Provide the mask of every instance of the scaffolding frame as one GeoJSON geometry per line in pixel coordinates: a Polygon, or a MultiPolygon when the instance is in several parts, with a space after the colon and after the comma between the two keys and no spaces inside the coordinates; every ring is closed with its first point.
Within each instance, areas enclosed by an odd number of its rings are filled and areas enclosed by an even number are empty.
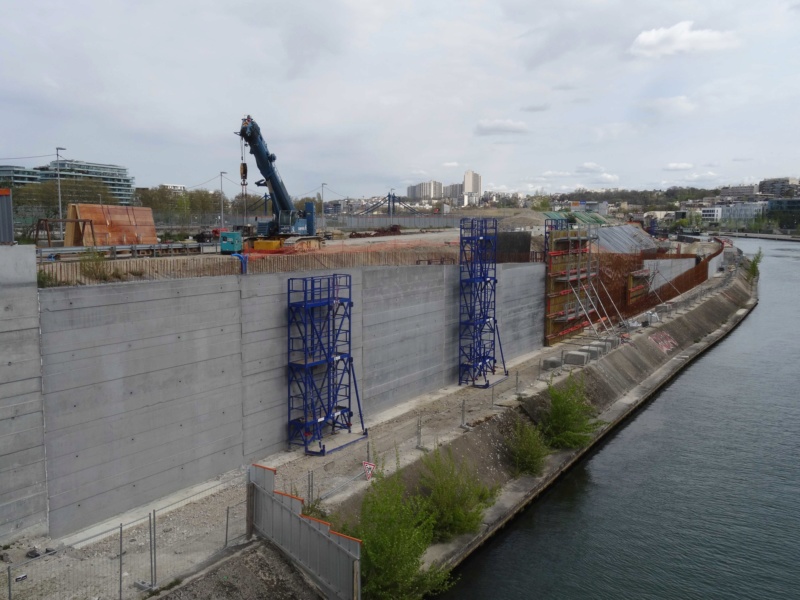
{"type": "Polygon", "coordinates": [[[589,326],[597,337],[602,337],[595,324],[600,325],[605,334],[612,334],[609,317],[600,300],[595,282],[599,281],[600,267],[599,258],[593,250],[598,238],[596,227],[589,224],[579,224],[575,227],[565,219],[547,219],[545,223],[545,246],[547,269],[545,318],[545,343],[551,345],[578,334],[589,326]]]}
{"type": "Polygon", "coordinates": [[[367,436],[351,351],[352,291],[351,276],[346,274],[330,275],[288,279],[288,445],[303,445],[306,454],[325,455],[326,448],[322,441],[326,433],[335,434],[343,430],[351,433],[353,422],[353,395],[363,435],[367,436]]]}
{"type": "Polygon", "coordinates": [[[508,375],[505,363],[496,315],[497,261],[497,220],[492,218],[463,218],[460,222],[460,307],[459,330],[459,385],[466,384],[485,388],[490,387],[489,375],[495,375],[497,368],[496,350],[498,350],[504,376],[508,375]]]}

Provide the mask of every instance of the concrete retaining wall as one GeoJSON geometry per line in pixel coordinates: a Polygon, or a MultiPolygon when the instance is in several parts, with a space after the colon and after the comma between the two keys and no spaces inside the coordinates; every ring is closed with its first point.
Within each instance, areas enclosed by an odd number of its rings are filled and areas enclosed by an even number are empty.
{"type": "Polygon", "coordinates": [[[242,381],[241,296],[237,276],[150,283],[51,289],[41,291],[42,368],[45,411],[51,535],[60,536],[235,467],[242,463],[242,381]]]}
{"type": "Polygon", "coordinates": [[[644,260],[644,268],[650,269],[655,275],[652,283],[651,290],[657,289],[667,284],[679,276],[695,267],[697,263],[694,258],[672,258],[674,259],[652,260],[644,260]]]}
{"type": "Polygon", "coordinates": [[[46,531],[47,511],[47,487],[45,473],[44,427],[41,388],[39,345],[39,326],[35,258],[34,247],[0,246],[0,539],[17,535],[23,532],[38,533],[46,531]]]}
{"type": "MultiPolygon", "coordinates": [[[[25,345],[16,345],[27,370],[1,368],[24,380],[0,387],[0,468],[17,468],[21,459],[4,458],[24,451],[30,466],[16,477],[16,489],[0,492],[1,528],[22,517],[44,522],[48,497],[50,534],[56,538],[285,448],[287,412],[286,352],[287,284],[290,274],[268,274],[44,289],[40,291],[41,315],[37,320],[36,283],[28,280],[18,313],[13,311],[14,332],[0,335],[27,336],[25,345]],[[9,405],[28,411],[2,421],[9,405]],[[43,441],[46,449],[47,492],[45,496],[43,441]],[[23,510],[18,505],[22,494],[31,508],[23,510]],[[47,427],[42,434],[42,400],[47,427]],[[41,322],[41,353],[38,331],[41,322]]],[[[364,412],[367,416],[458,381],[459,269],[453,265],[401,267],[368,267],[337,271],[353,276],[352,348],[364,412]]],[[[498,269],[497,318],[506,361],[542,347],[544,264],[507,264],[498,269]]],[[[3,288],[2,298],[17,298],[3,288]]],[[[330,272],[302,273],[306,277],[330,272]]]]}

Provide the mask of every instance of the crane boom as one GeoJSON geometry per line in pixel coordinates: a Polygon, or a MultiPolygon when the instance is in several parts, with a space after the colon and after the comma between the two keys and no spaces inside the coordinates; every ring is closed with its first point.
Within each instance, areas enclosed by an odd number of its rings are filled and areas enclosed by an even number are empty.
{"type": "Polygon", "coordinates": [[[276,216],[279,212],[294,210],[294,206],[283,182],[275,166],[276,156],[270,152],[266,143],[261,134],[260,128],[249,114],[242,122],[239,134],[250,148],[250,152],[255,158],[257,166],[264,179],[255,183],[256,185],[268,187],[274,205],[276,216]]]}

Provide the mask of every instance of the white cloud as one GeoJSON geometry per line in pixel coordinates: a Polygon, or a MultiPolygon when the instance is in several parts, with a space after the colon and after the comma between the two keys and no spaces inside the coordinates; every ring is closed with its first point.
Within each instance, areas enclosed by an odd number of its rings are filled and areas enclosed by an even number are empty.
{"type": "Polygon", "coordinates": [[[526,106],[520,109],[527,112],[542,112],[546,111],[550,109],[550,104],[546,103],[539,104],[535,104],[526,106]]]}
{"type": "Polygon", "coordinates": [[[674,117],[677,116],[684,116],[694,112],[698,106],[685,95],[680,96],[658,98],[645,102],[644,106],[650,111],[660,116],[674,117]]]}
{"type": "Polygon", "coordinates": [[[716,172],[708,171],[704,173],[693,173],[684,178],[685,181],[690,182],[707,182],[719,180],[719,176],[716,172]]]}
{"type": "Polygon", "coordinates": [[[693,168],[693,164],[689,163],[681,162],[673,162],[667,164],[664,168],[664,170],[669,171],[681,171],[690,170],[693,168]]]}
{"type": "Polygon", "coordinates": [[[597,177],[593,179],[593,183],[604,184],[615,183],[619,183],[619,176],[615,174],[607,173],[600,173],[597,177]]]}
{"type": "Polygon", "coordinates": [[[572,173],[568,171],[555,171],[549,170],[542,173],[542,177],[548,178],[555,177],[567,177],[572,175],[572,173]]]}
{"type": "Polygon", "coordinates": [[[576,172],[583,173],[599,173],[605,171],[604,167],[601,166],[596,163],[592,162],[585,162],[575,168],[576,172]]]}
{"type": "Polygon", "coordinates": [[[458,167],[459,165],[459,163],[454,161],[449,161],[451,162],[446,162],[441,165],[444,167],[449,167],[447,168],[458,167]]]}
{"type": "Polygon", "coordinates": [[[659,58],[680,53],[688,53],[723,50],[739,46],[739,40],[733,32],[727,32],[704,29],[692,29],[693,21],[682,21],[671,27],[647,30],[642,32],[638,35],[629,49],[630,53],[636,56],[647,58],[659,58]]]}
{"type": "Polygon", "coordinates": [[[482,136],[512,134],[523,134],[528,133],[527,125],[523,122],[515,121],[508,119],[486,119],[478,122],[475,131],[476,135],[482,136]]]}

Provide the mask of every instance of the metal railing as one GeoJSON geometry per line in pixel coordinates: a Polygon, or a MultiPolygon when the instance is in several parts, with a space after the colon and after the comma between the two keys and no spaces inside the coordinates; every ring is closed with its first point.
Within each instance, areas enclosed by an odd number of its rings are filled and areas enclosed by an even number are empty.
{"type": "Polygon", "coordinates": [[[321,588],[327,597],[350,600],[360,600],[360,540],[331,531],[330,524],[302,514],[303,500],[297,496],[275,491],[275,471],[255,464],[249,469],[250,490],[248,494],[249,511],[253,528],[257,533],[273,542],[304,568],[321,588]]]}

